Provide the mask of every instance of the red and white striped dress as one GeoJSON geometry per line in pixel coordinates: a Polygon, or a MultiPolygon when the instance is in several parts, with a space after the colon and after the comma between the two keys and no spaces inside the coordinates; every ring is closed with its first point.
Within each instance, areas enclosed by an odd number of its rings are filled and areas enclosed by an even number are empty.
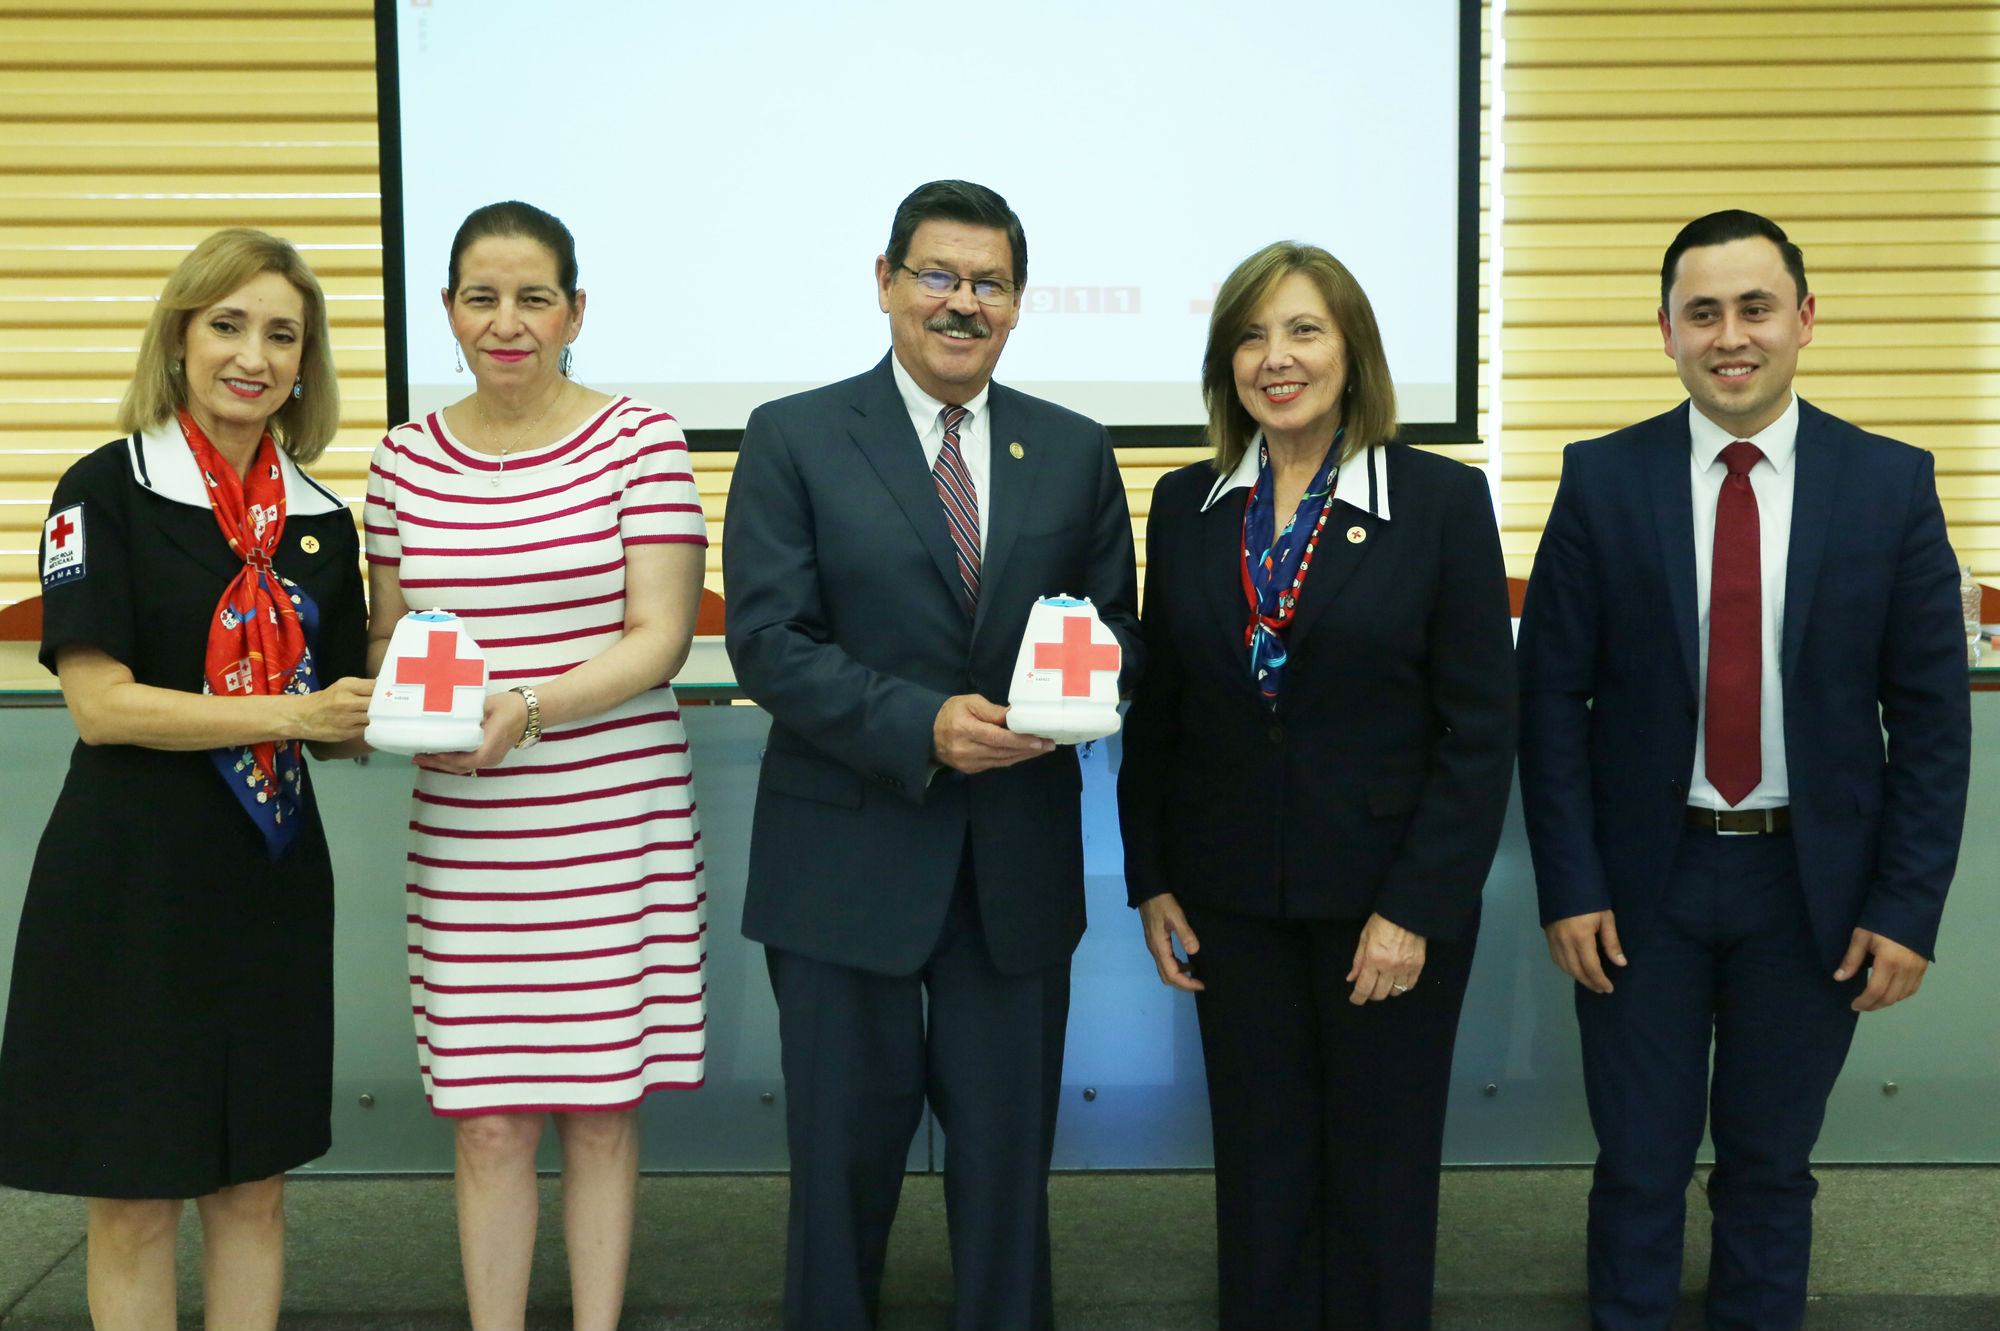
{"type": "MultiPolygon", "coordinates": [[[[600,715],[546,729],[540,742],[471,777],[418,769],[410,833],[407,898],[410,975],[420,1068],[433,1111],[442,1115],[631,1107],[652,1089],[701,1085],[705,1050],[705,893],[689,754],[675,694],[664,684],[600,715]]],[[[375,451],[364,518],[368,562],[395,570],[407,605],[459,614],[489,659],[489,691],[547,682],[617,643],[624,629],[624,548],[655,541],[706,544],[706,528],[682,433],[667,413],[621,397],[564,440],[499,459],[463,447],[436,414],[394,428],[375,451]]]]}

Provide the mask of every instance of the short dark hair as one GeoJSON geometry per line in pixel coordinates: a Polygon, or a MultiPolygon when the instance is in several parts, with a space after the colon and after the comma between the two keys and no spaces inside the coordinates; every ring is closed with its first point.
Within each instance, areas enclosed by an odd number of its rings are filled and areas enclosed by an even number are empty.
{"type": "Polygon", "coordinates": [[[1025,286],[1027,273],[1027,248],[1022,223],[1003,197],[989,188],[963,180],[938,180],[921,185],[902,200],[895,213],[885,255],[892,269],[905,263],[914,234],[921,224],[930,220],[942,220],[1003,230],[1011,250],[1014,286],[1018,289],[1025,286]]]}
{"type": "Polygon", "coordinates": [[[448,291],[455,296],[460,280],[460,263],[465,252],[477,241],[490,237],[520,237],[536,241],[549,251],[555,260],[558,284],[573,305],[578,291],[578,268],[573,237],[565,225],[554,215],[525,202],[511,200],[485,205],[468,214],[458,229],[452,242],[448,270],[448,291]]]}
{"type": "Polygon", "coordinates": [[[1661,269],[1661,308],[1671,313],[1669,306],[1670,290],[1680,258],[1687,249],[1724,244],[1738,240],[1761,237],[1770,241],[1776,246],[1795,284],[1798,302],[1802,304],[1809,293],[1801,248],[1789,240],[1784,230],[1770,219],[1746,210],[1729,209],[1710,213],[1685,225],[1666,250],[1661,269]]]}

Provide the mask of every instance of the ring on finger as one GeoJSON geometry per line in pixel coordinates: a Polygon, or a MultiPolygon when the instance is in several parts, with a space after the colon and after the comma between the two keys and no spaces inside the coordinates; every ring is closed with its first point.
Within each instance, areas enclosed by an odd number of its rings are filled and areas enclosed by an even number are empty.
{"type": "Polygon", "coordinates": [[[1399,995],[1408,991],[1411,986],[1400,984],[1392,983],[1392,990],[1399,995]]]}

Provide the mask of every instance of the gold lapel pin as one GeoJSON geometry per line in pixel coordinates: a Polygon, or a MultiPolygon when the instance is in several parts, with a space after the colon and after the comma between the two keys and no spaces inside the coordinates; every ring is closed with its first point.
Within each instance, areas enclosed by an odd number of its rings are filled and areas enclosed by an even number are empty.
{"type": "Polygon", "coordinates": [[[1367,531],[1362,527],[1357,525],[1349,528],[1346,533],[1346,538],[1350,543],[1357,544],[1364,542],[1367,538],[1367,531]]]}
{"type": "Polygon", "coordinates": [[[1020,442],[1016,441],[1009,444],[1009,452],[1012,457],[1018,460],[1024,458],[1025,454],[1025,450],[1023,446],[1020,442]]]}
{"type": "Polygon", "coordinates": [[[304,535],[300,542],[300,548],[305,554],[310,555],[318,553],[320,546],[320,540],[314,535],[304,535]]]}

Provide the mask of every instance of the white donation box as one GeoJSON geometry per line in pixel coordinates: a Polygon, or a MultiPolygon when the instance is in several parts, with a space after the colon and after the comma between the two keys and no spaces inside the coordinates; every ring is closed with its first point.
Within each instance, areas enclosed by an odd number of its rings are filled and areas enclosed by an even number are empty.
{"type": "Polygon", "coordinates": [[[1078,744],[1108,736],[1120,728],[1118,685],[1122,651],[1117,639],[1102,622],[1091,600],[1060,595],[1040,598],[1031,609],[1011,681],[1007,727],[1014,732],[1042,736],[1061,744],[1078,744]]]}
{"type": "Polygon", "coordinates": [[[488,672],[482,652],[457,616],[436,610],[407,614],[396,626],[376,681],[364,739],[377,750],[403,754],[463,752],[478,749],[483,739],[482,725],[488,672]]]}

